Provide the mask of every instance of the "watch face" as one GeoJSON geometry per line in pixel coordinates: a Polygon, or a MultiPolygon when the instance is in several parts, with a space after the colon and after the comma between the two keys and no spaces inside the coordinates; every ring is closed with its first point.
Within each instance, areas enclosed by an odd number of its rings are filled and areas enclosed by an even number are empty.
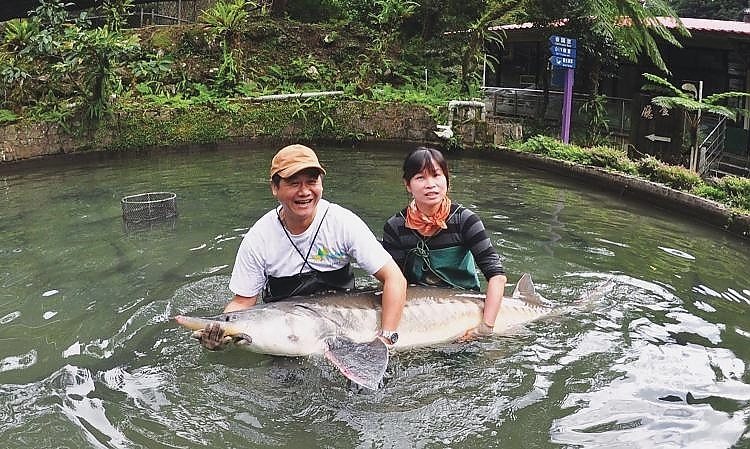
{"type": "Polygon", "coordinates": [[[390,335],[390,338],[389,338],[394,345],[398,340],[398,333],[394,332],[390,335]]]}

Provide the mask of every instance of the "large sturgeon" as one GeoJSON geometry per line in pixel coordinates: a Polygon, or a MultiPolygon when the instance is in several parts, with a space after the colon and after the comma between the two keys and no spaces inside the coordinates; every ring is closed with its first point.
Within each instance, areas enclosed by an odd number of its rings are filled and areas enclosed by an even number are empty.
{"type": "MultiPolygon", "coordinates": [[[[258,305],[249,309],[210,317],[175,316],[176,323],[194,331],[200,331],[210,324],[218,323],[226,337],[230,337],[239,346],[257,353],[287,356],[325,355],[347,378],[370,389],[376,389],[384,375],[388,360],[388,348],[375,336],[380,328],[381,292],[357,292],[298,298],[258,305]]],[[[410,286],[407,290],[407,299],[398,331],[399,337],[393,348],[397,350],[456,341],[482,322],[484,295],[446,288],[410,286]]],[[[518,282],[512,297],[504,297],[495,325],[495,334],[505,334],[517,327],[547,315],[553,310],[547,301],[537,294],[529,274],[524,274],[518,282]]]]}

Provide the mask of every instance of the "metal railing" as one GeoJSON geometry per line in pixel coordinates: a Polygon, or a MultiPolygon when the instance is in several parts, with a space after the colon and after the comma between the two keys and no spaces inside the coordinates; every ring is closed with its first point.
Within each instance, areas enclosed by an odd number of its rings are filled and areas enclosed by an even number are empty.
{"type": "MultiPolygon", "coordinates": [[[[562,120],[562,113],[563,91],[549,91],[546,109],[544,103],[544,90],[497,87],[484,87],[485,99],[488,113],[492,115],[531,118],[542,116],[546,120],[562,120]]],[[[629,134],[631,127],[631,106],[632,100],[618,97],[606,97],[605,109],[610,132],[621,134],[629,134]]],[[[588,117],[584,114],[578,112],[583,104],[591,100],[591,96],[573,93],[573,112],[572,123],[588,126],[588,117]]]]}
{"type": "Polygon", "coordinates": [[[700,152],[700,156],[697,171],[701,176],[711,170],[713,166],[719,162],[723,153],[725,148],[726,132],[726,117],[721,117],[714,127],[699,146],[700,152]]]}

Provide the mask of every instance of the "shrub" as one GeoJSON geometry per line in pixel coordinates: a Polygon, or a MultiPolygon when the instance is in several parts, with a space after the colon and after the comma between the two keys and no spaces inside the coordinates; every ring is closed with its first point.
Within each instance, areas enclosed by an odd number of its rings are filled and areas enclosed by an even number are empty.
{"type": "Polygon", "coordinates": [[[660,183],[677,190],[689,192],[698,196],[719,202],[742,213],[750,212],[750,179],[733,176],[708,181],[704,181],[698,174],[680,166],[673,166],[663,163],[651,155],[634,162],[628,159],[626,153],[617,149],[603,146],[583,149],[574,145],[565,144],[549,136],[536,135],[523,143],[514,143],[509,147],[518,151],[531,153],[581,164],[592,165],[630,174],[652,181],[660,183]]]}
{"type": "Polygon", "coordinates": [[[725,191],[728,197],[726,202],[732,207],[736,207],[745,210],[750,210],[750,179],[733,176],[726,176],[719,179],[718,182],[719,187],[725,191]]]}
{"type": "Polygon", "coordinates": [[[650,156],[640,160],[637,165],[639,174],[652,181],[664,184],[672,188],[690,192],[696,187],[703,184],[703,180],[698,174],[680,166],[673,166],[665,164],[650,156]]]}
{"type": "Polygon", "coordinates": [[[602,146],[590,148],[582,148],[575,145],[563,143],[560,141],[550,137],[538,135],[531,138],[524,143],[519,145],[513,145],[513,148],[519,150],[585,165],[588,165],[621,171],[631,174],[636,174],[636,169],[635,164],[629,160],[626,153],[620,150],[614,148],[602,146]]]}
{"type": "Polygon", "coordinates": [[[648,156],[643,158],[636,162],[637,173],[646,178],[646,179],[650,179],[654,176],[658,169],[662,164],[659,160],[652,156],[648,156]]]}
{"type": "Polygon", "coordinates": [[[691,193],[698,196],[719,202],[724,203],[727,198],[727,194],[722,188],[715,185],[704,184],[694,187],[691,193]]]}
{"type": "Polygon", "coordinates": [[[566,144],[556,139],[546,136],[539,135],[531,138],[522,146],[521,150],[558,159],[582,163],[587,158],[581,148],[570,144],[566,144]]]}
{"type": "Polygon", "coordinates": [[[598,146],[589,149],[587,152],[590,157],[590,163],[591,165],[624,172],[630,174],[636,174],[636,165],[629,159],[624,151],[615,148],[602,146],[598,146]]]}
{"type": "Polygon", "coordinates": [[[15,113],[9,110],[5,109],[0,109],[0,124],[5,124],[12,123],[18,120],[19,118],[15,113]]]}

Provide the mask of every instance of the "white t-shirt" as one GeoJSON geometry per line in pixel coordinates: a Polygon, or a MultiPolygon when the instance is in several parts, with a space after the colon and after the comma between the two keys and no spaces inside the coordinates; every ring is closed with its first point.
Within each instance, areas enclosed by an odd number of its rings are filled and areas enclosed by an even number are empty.
{"type": "Polygon", "coordinates": [[[336,204],[321,199],[317,206],[316,215],[310,227],[300,235],[289,235],[299,251],[292,245],[278,217],[280,206],[268,212],[255,223],[244,236],[237,254],[229,286],[231,291],[238,295],[252,297],[261,293],[269,276],[278,277],[290,276],[311,271],[310,266],[319,271],[332,271],[343,267],[353,260],[368,273],[373,274],[382,268],[391,258],[364,221],[352,212],[336,204]],[[307,264],[303,261],[307,255],[307,264]]]}

